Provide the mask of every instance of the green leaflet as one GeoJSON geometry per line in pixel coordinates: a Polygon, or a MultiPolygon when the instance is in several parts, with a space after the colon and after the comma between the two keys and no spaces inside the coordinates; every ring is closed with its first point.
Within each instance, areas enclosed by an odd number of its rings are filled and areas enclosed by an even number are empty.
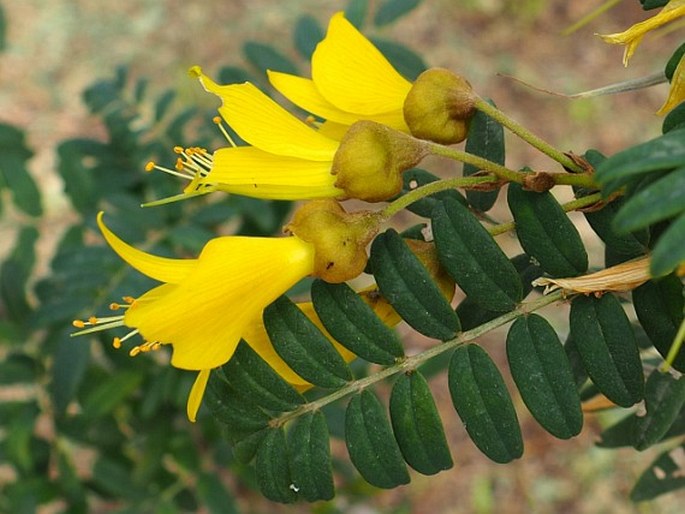
{"type": "Polygon", "coordinates": [[[494,311],[510,311],[522,298],[522,283],[515,268],[488,232],[468,210],[458,202],[449,199],[436,206],[432,214],[432,226],[436,246],[441,263],[467,295],[471,299],[485,308],[494,311]]]}
{"type": "Polygon", "coordinates": [[[588,257],[578,231],[554,197],[549,192],[541,193],[526,191],[518,184],[510,183],[508,187],[508,204],[515,220],[517,236],[525,252],[536,259],[542,268],[553,277],[569,277],[584,273],[588,266],[588,257]]]}
{"type": "Polygon", "coordinates": [[[380,6],[374,17],[374,23],[376,26],[380,26],[388,24],[405,15],[415,8],[420,4],[421,0],[385,0],[380,6]]]}
{"type": "Polygon", "coordinates": [[[642,228],[659,221],[675,216],[681,212],[685,211],[685,166],[669,173],[665,176],[652,183],[629,198],[621,208],[614,220],[614,227],[618,233],[627,233],[642,228]]]}
{"type": "Polygon", "coordinates": [[[281,503],[293,503],[298,499],[291,479],[288,458],[288,448],[283,428],[269,429],[259,445],[256,456],[256,477],[259,488],[263,495],[270,500],[281,503]]]}
{"type": "Polygon", "coordinates": [[[422,334],[441,340],[450,340],[461,329],[458,317],[426,269],[395,230],[389,229],[374,239],[371,248],[369,263],[381,293],[407,323],[422,334]]]}
{"type": "Polygon", "coordinates": [[[665,275],[671,272],[678,266],[685,262],[685,235],[685,212],[682,212],[661,235],[653,251],[650,267],[650,273],[656,277],[665,275]]]}
{"type": "MultiPolygon", "coordinates": [[[[615,448],[633,446],[636,433],[636,424],[638,420],[638,416],[634,413],[623,418],[613,425],[604,430],[600,435],[600,439],[596,445],[603,448],[615,448]]],[[[668,430],[659,440],[659,442],[685,434],[685,408],[682,408],[668,430]]]]}
{"type": "Polygon", "coordinates": [[[390,413],[393,430],[401,451],[408,464],[417,471],[425,475],[432,475],[452,467],[453,463],[445,437],[444,430],[429,387],[423,375],[417,371],[401,375],[395,382],[390,399],[390,413]]]}
{"type": "MultiPolygon", "coordinates": [[[[495,318],[503,313],[486,309],[481,306],[474,300],[467,296],[456,308],[456,312],[460,319],[464,331],[470,330],[495,318]]],[[[522,298],[524,298],[533,290],[532,282],[536,279],[542,276],[543,272],[537,264],[533,263],[528,255],[524,254],[520,254],[510,259],[519,275],[522,285],[522,298]]]]}
{"type": "Polygon", "coordinates": [[[450,392],[453,403],[470,437],[479,449],[492,460],[499,463],[506,463],[518,458],[523,454],[523,442],[518,421],[511,398],[507,390],[502,377],[497,368],[485,351],[477,345],[469,344],[457,348],[454,352],[449,365],[448,378],[450,392]]]}
{"type": "Polygon", "coordinates": [[[294,389],[281,378],[245,341],[241,341],[230,360],[222,368],[226,380],[237,391],[252,402],[267,409],[281,412],[293,409],[299,405],[305,403],[305,399],[294,389]]]}
{"type": "Polygon", "coordinates": [[[512,324],[507,337],[507,356],[513,378],[524,402],[537,421],[551,434],[562,439],[568,439],[580,433],[583,423],[583,417],[580,400],[570,365],[564,350],[552,326],[543,318],[535,314],[520,317],[512,324]]]}
{"type": "Polygon", "coordinates": [[[589,296],[578,296],[572,301],[570,316],[570,328],[574,342],[590,379],[605,396],[618,405],[628,407],[639,401],[643,396],[643,372],[636,340],[632,327],[618,299],[609,292],[600,298],[589,296]]]}
{"type": "Polygon", "coordinates": [[[679,446],[665,451],[650,465],[640,477],[630,494],[631,500],[637,502],[650,500],[662,494],[677,490],[681,488],[685,487],[685,477],[682,473],[681,461],[683,452],[685,452],[685,442],[679,446]]]}
{"type": "Polygon", "coordinates": [[[425,62],[421,56],[406,46],[389,40],[382,39],[375,37],[371,37],[370,40],[376,47],[387,59],[400,74],[408,80],[413,81],[423,72],[428,68],[425,62]]]}
{"type": "Polygon", "coordinates": [[[315,310],[325,328],[335,340],[357,355],[368,361],[380,364],[393,364],[396,359],[404,356],[404,350],[393,330],[384,324],[367,304],[346,284],[330,284],[321,280],[317,280],[312,283],[311,294],[315,310]]]}
{"type": "Polygon", "coordinates": [[[388,489],[404,484],[409,483],[410,479],[401,452],[393,435],[382,405],[372,392],[365,390],[361,394],[352,398],[348,405],[345,418],[345,436],[347,448],[352,462],[366,481],[375,486],[388,489]]]}
{"type": "MultiPolygon", "coordinates": [[[[505,150],[504,129],[498,122],[481,111],[476,111],[470,122],[467,140],[465,146],[465,152],[485,158],[500,165],[504,165],[505,159],[505,150]]],[[[499,189],[491,191],[466,190],[466,196],[470,204],[478,211],[485,212],[492,208],[499,193],[499,189]]],[[[463,167],[463,176],[470,176],[480,171],[478,167],[465,163],[463,167]]],[[[495,106],[492,100],[487,101],[495,106]]]]}
{"type": "MultiPolygon", "coordinates": [[[[633,304],[639,321],[658,352],[665,358],[668,354],[682,320],[685,307],[685,299],[683,295],[683,284],[674,273],[663,278],[651,280],[632,291],[633,304]]],[[[677,371],[685,372],[685,351],[681,350],[674,360],[673,366],[677,371]]]]}
{"type": "Polygon", "coordinates": [[[606,196],[617,190],[640,175],[651,172],[684,166],[685,162],[685,128],[676,129],[656,138],[618,153],[605,160],[596,168],[595,179],[602,187],[602,192],[606,196]]]}
{"type": "Polygon", "coordinates": [[[40,192],[37,187],[27,168],[27,161],[33,156],[33,151],[26,145],[24,132],[9,124],[0,123],[0,151],[4,157],[0,163],[0,192],[5,185],[12,193],[14,204],[25,213],[31,216],[41,216],[42,210],[40,192]]]}
{"type": "MultiPolygon", "coordinates": [[[[408,206],[407,210],[425,218],[429,218],[435,206],[439,204],[447,198],[451,198],[467,206],[467,201],[457,189],[449,189],[447,190],[438,192],[418,200],[408,206]]],[[[439,180],[439,177],[423,169],[417,168],[413,168],[406,171],[402,174],[403,182],[402,195],[422,186],[439,180]]]]}
{"type": "Polygon", "coordinates": [[[334,489],[329,441],[329,434],[324,415],[319,411],[301,416],[290,429],[288,443],[290,450],[290,472],[294,486],[298,495],[310,502],[333,499],[334,489]]]}
{"type": "Polygon", "coordinates": [[[662,373],[656,368],[648,378],[645,387],[645,395],[646,415],[638,417],[634,425],[634,436],[633,445],[637,450],[642,451],[660,441],[673,425],[685,403],[685,377],[681,376],[678,380],[668,373],[662,373]]]}
{"type": "Polygon", "coordinates": [[[685,127],[685,103],[682,103],[676,107],[668,113],[664,120],[662,124],[662,131],[664,134],[671,131],[680,129],[685,127]]]}
{"type": "Polygon", "coordinates": [[[295,75],[298,74],[297,66],[287,57],[282,53],[273,47],[265,44],[252,41],[249,41],[243,44],[243,52],[247,61],[251,63],[255,68],[261,72],[268,70],[278,71],[295,75]]]}
{"type": "Polygon", "coordinates": [[[323,29],[316,18],[306,14],[298,18],[294,28],[293,38],[295,47],[302,56],[306,59],[310,59],[318,43],[324,38],[325,34],[323,29]]]}
{"type": "Polygon", "coordinates": [[[625,200],[622,197],[608,204],[598,211],[586,212],[583,213],[588,222],[593,230],[602,240],[611,251],[629,258],[639,257],[647,252],[647,244],[649,240],[649,233],[648,229],[635,230],[631,229],[622,234],[615,228],[614,221],[617,217],[617,212],[622,209],[625,204],[625,200]]]}
{"type": "Polygon", "coordinates": [[[336,388],[343,386],[353,377],[349,368],[327,338],[306,316],[301,310],[286,297],[282,296],[264,310],[264,324],[275,350],[296,373],[306,380],[321,387],[336,388]]]}
{"type": "Polygon", "coordinates": [[[94,418],[108,414],[138,388],[144,377],[141,372],[132,370],[120,370],[115,374],[110,376],[101,382],[94,388],[89,391],[86,397],[83,401],[83,412],[86,417],[94,418]]]}

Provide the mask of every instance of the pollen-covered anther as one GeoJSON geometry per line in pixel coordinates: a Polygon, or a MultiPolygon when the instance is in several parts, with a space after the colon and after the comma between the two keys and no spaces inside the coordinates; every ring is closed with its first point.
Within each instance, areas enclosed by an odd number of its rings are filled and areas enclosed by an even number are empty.
{"type": "Polygon", "coordinates": [[[134,303],[135,302],[135,298],[131,296],[125,296],[121,298],[125,303],[130,305],[134,303]]]}
{"type": "Polygon", "coordinates": [[[151,351],[155,351],[161,349],[162,343],[158,341],[147,341],[140,345],[133,347],[129,352],[129,356],[134,357],[141,353],[146,353],[151,351]]]}

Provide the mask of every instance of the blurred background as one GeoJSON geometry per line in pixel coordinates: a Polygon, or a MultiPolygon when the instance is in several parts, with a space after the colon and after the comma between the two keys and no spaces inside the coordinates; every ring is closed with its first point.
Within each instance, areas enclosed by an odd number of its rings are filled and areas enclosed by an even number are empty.
{"type": "MultiPolygon", "coordinates": [[[[329,0],[200,0],[124,0],[106,3],[93,0],[4,0],[0,62],[0,120],[25,134],[24,144],[32,153],[25,166],[39,189],[43,210],[35,216],[14,205],[9,188],[1,189],[0,262],[22,253],[21,231],[35,229],[29,269],[19,291],[4,281],[0,351],[6,373],[28,373],[34,384],[0,377],[0,442],[0,507],[12,512],[238,512],[463,513],[677,513],[683,502],[671,495],[648,504],[632,505],[627,497],[636,479],[657,453],[601,450],[593,445],[611,415],[588,414],[582,434],[569,442],[555,440],[518,408],[527,447],[523,459],[502,467],[491,462],[470,443],[452,407],[443,376],[432,381],[456,466],[431,478],[412,472],[412,484],[385,492],[366,485],[344,463],[338,497],[327,504],[284,506],[271,504],[257,493],[250,470],[234,461],[208,415],[193,427],[185,419],[184,401],[190,379],[169,371],[180,385],[147,411],[145,423],[136,424],[137,407],[156,386],[139,377],[157,364],[122,356],[110,362],[106,341],[68,340],[69,344],[92,348],[86,357],[60,352],[67,343],[56,341],[70,330],[67,320],[99,306],[88,297],[62,316],[34,315],[48,294],[36,284],[50,284],[51,294],[60,295],[53,268],[71,228],[86,223],[78,241],[95,241],[87,209],[77,207],[78,186],[65,193],[65,174],[57,171],[64,158],[57,149],[66,139],[87,138],[105,143],[112,140],[112,126],[84,99],[83,92],[100,80],[115,78],[118,67],[126,67],[130,83],[146,77],[146,100],[138,104],[143,111],[168,90],[175,94],[175,105],[209,112],[218,105],[186,72],[196,63],[215,78],[224,66],[254,68],[243,50],[246,41],[270,44],[308,70],[293,41],[293,26],[305,14],[325,28],[328,18],[349,3],[329,0]],[[131,380],[109,383],[111,388],[126,383],[126,393],[100,413],[89,390],[119,369],[129,370],[131,380]],[[18,329],[9,304],[16,295],[25,298],[27,310],[22,322],[36,322],[35,327],[18,329]],[[148,451],[164,436],[173,441],[147,456],[150,474],[142,473],[135,453],[148,451]],[[55,390],[55,364],[63,365],[71,392],[67,397],[55,390]],[[126,462],[97,456],[103,447],[125,453],[126,462]],[[79,418],[86,404],[98,425],[79,418]],[[87,432],[100,429],[102,440],[87,432]]],[[[465,76],[481,96],[494,98],[502,110],[561,149],[581,153],[592,147],[608,154],[660,134],[661,119],[654,114],[666,97],[667,85],[608,97],[572,100],[533,91],[502,75],[510,75],[536,86],[563,93],[575,93],[659,71],[679,42],[666,35],[647,38],[627,69],[621,63],[623,49],[603,43],[595,34],[618,32],[647,16],[635,0],[626,0],[568,37],[561,32],[600,4],[600,0],[570,2],[559,0],[425,0],[407,15],[387,25],[364,24],[364,33],[402,44],[419,54],[428,66],[444,66],[465,76]]],[[[546,169],[551,163],[508,135],[508,166],[546,169]]],[[[170,148],[177,143],[161,133],[168,163],[174,162],[170,148]]],[[[344,443],[333,441],[334,454],[345,460],[344,443]]],[[[191,252],[195,243],[178,237],[176,244],[191,252]]],[[[139,166],[129,172],[142,176],[143,155],[135,155],[139,166]]],[[[382,2],[369,1],[369,21],[382,2]]],[[[206,115],[206,128],[192,128],[194,135],[213,128],[206,115]]],[[[498,330],[488,337],[500,342],[506,333],[498,330]]],[[[144,137],[155,138],[154,124],[144,137]]],[[[418,339],[413,343],[419,350],[426,342],[418,339]]]]}

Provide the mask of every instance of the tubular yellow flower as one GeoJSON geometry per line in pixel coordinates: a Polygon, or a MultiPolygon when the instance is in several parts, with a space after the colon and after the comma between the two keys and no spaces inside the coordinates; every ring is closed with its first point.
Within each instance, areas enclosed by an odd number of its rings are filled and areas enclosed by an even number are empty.
{"type": "Polygon", "coordinates": [[[664,115],[666,114],[685,100],[685,53],[680,59],[679,63],[676,68],[672,77],[668,98],[662,106],[657,112],[658,115],[664,115]]]}
{"type": "Polygon", "coordinates": [[[670,0],[666,6],[657,14],[646,20],[635,24],[623,32],[599,36],[607,43],[626,45],[623,60],[624,65],[627,66],[630,59],[646,34],[649,32],[685,15],[685,0],[670,0]]]}
{"type": "MultiPolygon", "coordinates": [[[[75,335],[122,326],[132,329],[125,337],[113,339],[115,347],[136,334],[140,334],[145,342],[129,351],[132,356],[170,344],[173,350],[170,363],[175,367],[188,370],[208,370],[221,365],[230,359],[246,328],[264,308],[298,281],[312,272],[314,265],[314,247],[296,237],[264,238],[231,236],[213,239],[206,245],[197,259],[172,259],[155,256],[133,248],[119,238],[105,226],[100,212],[98,216],[98,224],[107,242],[120,257],[140,272],[163,283],[135,299],[128,299],[124,315],[74,322],[77,328],[92,326],[75,335]]],[[[195,389],[201,389],[202,379],[195,389]]]]}
{"type": "Polygon", "coordinates": [[[326,36],[317,46],[312,56],[312,80],[280,72],[268,71],[269,80],[276,89],[298,106],[327,120],[344,125],[351,125],[358,120],[371,120],[404,132],[409,132],[402,113],[403,104],[412,84],[400,75],[377,48],[344,17],[344,13],[338,12],[330,20],[326,36]]]}

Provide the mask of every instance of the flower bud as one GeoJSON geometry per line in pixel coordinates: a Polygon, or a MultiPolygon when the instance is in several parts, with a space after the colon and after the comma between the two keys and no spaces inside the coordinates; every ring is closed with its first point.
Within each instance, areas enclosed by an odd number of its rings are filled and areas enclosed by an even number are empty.
{"type": "Polygon", "coordinates": [[[315,250],[313,275],[331,283],[339,283],[356,277],[362,273],[368,260],[366,246],[378,231],[379,218],[376,214],[366,211],[347,213],[339,203],[331,199],[310,201],[298,208],[290,222],[285,226],[284,230],[313,245],[315,250]]]}
{"type": "Polygon", "coordinates": [[[412,137],[375,122],[366,120],[355,122],[346,132],[334,157],[331,172],[336,178],[335,187],[344,190],[348,197],[360,199],[369,202],[375,202],[385,200],[398,194],[402,187],[402,172],[416,165],[427,153],[425,145],[412,137]]]}
{"type": "Polygon", "coordinates": [[[443,144],[452,144],[461,142],[466,138],[470,120],[475,112],[474,106],[476,97],[468,81],[446,69],[438,68],[432,68],[422,73],[415,81],[405,100],[403,109],[405,121],[413,135],[418,138],[430,140],[443,144]]]}

